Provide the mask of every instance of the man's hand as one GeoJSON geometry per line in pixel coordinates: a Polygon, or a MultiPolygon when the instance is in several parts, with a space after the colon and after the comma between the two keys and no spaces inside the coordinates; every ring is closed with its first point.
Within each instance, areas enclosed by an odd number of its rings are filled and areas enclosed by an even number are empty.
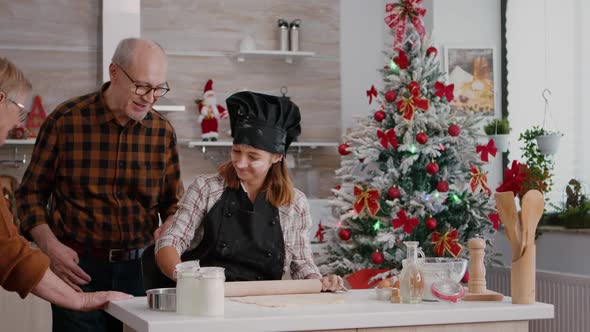
{"type": "Polygon", "coordinates": [[[73,250],[56,239],[52,239],[47,242],[45,250],[46,254],[50,257],[52,271],[71,287],[78,292],[82,291],[79,285],[84,285],[91,281],[91,277],[87,274],[78,266],[79,260],[78,254],[73,250]]]}
{"type": "Polygon", "coordinates": [[[79,299],[79,304],[76,310],[84,311],[88,311],[100,309],[104,309],[109,301],[113,301],[124,300],[132,298],[133,296],[124,293],[113,291],[99,291],[101,292],[79,293],[80,301],[79,299]]]}

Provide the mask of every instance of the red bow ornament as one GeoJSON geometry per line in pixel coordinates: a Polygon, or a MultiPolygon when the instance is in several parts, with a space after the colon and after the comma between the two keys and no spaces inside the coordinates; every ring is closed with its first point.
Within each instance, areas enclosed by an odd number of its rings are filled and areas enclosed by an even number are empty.
{"type": "Polygon", "coordinates": [[[398,218],[392,219],[391,222],[394,229],[395,229],[399,228],[403,226],[403,231],[409,234],[413,233],[413,228],[415,228],[419,223],[419,222],[418,218],[408,218],[405,211],[404,210],[400,210],[397,214],[398,218]]]}
{"type": "Polygon", "coordinates": [[[435,95],[442,99],[444,95],[445,96],[447,100],[447,102],[451,102],[454,98],[454,84],[445,85],[438,81],[434,84],[435,91],[435,95]]]}
{"type": "Polygon", "coordinates": [[[414,26],[419,35],[421,40],[423,39],[426,33],[421,17],[425,15],[426,11],[421,5],[422,0],[402,0],[398,3],[392,3],[386,4],[385,12],[389,14],[384,19],[385,22],[390,28],[395,30],[394,37],[393,48],[395,49],[400,47],[405,37],[408,19],[414,26]]]}
{"type": "Polygon", "coordinates": [[[480,172],[482,171],[478,168],[472,165],[470,165],[471,180],[470,181],[470,187],[473,193],[477,192],[475,191],[481,190],[485,191],[488,196],[491,195],[491,191],[488,186],[487,183],[487,177],[486,173],[480,172]]]}
{"type": "Polygon", "coordinates": [[[402,114],[403,112],[403,118],[410,121],[413,119],[414,113],[417,108],[426,111],[429,107],[429,103],[428,99],[422,97],[420,90],[419,84],[416,82],[412,82],[408,85],[408,89],[410,92],[410,96],[402,98],[395,103],[397,103],[397,107],[402,114]]]}
{"type": "Polygon", "coordinates": [[[364,188],[358,185],[355,185],[354,190],[354,194],[356,198],[354,205],[354,209],[359,216],[366,207],[370,214],[372,217],[380,210],[379,200],[380,197],[378,189],[368,189],[364,190],[364,188]]]}
{"type": "Polygon", "coordinates": [[[376,88],[375,88],[373,84],[370,89],[366,91],[366,94],[369,99],[369,104],[371,104],[374,97],[376,98],[378,95],[376,88]]]}
{"type": "Polygon", "coordinates": [[[394,57],[393,59],[394,63],[396,63],[400,69],[407,69],[409,65],[409,59],[406,54],[403,50],[399,50],[398,56],[394,57]]]}
{"type": "Polygon", "coordinates": [[[448,252],[454,257],[457,257],[462,250],[462,246],[458,243],[458,232],[456,228],[452,230],[447,232],[443,235],[437,232],[433,232],[432,237],[432,244],[434,244],[434,252],[436,256],[440,257],[444,256],[446,250],[448,252]]]}
{"type": "Polygon", "coordinates": [[[492,155],[494,158],[496,155],[497,149],[495,146],[494,140],[490,139],[487,145],[477,145],[476,147],[476,151],[477,153],[481,153],[481,160],[488,163],[489,159],[488,154],[492,155]]]}
{"type": "Polygon", "coordinates": [[[398,141],[396,137],[396,134],[393,128],[391,128],[384,132],[380,130],[377,130],[377,135],[384,149],[388,149],[388,147],[390,144],[392,148],[395,149],[398,147],[398,141]]]}

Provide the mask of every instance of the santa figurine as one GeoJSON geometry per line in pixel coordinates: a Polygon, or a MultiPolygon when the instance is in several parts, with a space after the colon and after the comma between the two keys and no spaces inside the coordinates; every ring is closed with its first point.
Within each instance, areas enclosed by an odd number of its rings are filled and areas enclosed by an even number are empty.
{"type": "Polygon", "coordinates": [[[202,141],[217,141],[218,137],[218,120],[227,118],[228,116],[227,110],[222,106],[217,104],[217,101],[215,93],[212,88],[213,82],[210,78],[205,85],[202,99],[195,101],[198,105],[198,121],[201,126],[202,132],[202,141]]]}

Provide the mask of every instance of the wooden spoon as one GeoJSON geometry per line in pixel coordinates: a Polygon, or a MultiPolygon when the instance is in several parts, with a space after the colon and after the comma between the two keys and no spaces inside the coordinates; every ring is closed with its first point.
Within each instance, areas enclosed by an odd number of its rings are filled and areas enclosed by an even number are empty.
{"type": "Polygon", "coordinates": [[[544,212],[544,198],[542,193],[537,190],[530,190],[523,196],[521,205],[522,207],[521,211],[522,229],[523,232],[522,237],[522,241],[520,251],[520,255],[524,254],[525,247],[530,244],[534,244],[535,235],[537,226],[544,212]]]}
{"type": "Polygon", "coordinates": [[[498,192],[495,194],[496,202],[496,207],[501,219],[505,226],[505,231],[511,246],[513,254],[511,259],[514,261],[518,259],[521,255],[521,250],[523,239],[521,236],[519,217],[517,212],[513,192],[498,192]]]}

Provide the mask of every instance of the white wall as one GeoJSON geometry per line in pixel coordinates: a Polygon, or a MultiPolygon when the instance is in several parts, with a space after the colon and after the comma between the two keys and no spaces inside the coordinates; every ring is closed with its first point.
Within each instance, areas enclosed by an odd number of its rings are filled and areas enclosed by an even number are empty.
{"type": "Polygon", "coordinates": [[[370,109],[367,101],[366,92],[373,83],[378,90],[382,87],[382,76],[377,70],[383,67],[384,57],[381,52],[384,46],[385,24],[383,20],[384,1],[380,0],[361,1],[355,0],[340,0],[340,13],[341,17],[340,26],[341,97],[341,117],[343,134],[349,128],[353,128],[356,122],[354,117],[366,116],[370,109]]]}
{"type": "MultiPolygon", "coordinates": [[[[589,126],[588,117],[584,120],[584,106],[588,106],[583,94],[589,83],[583,79],[586,75],[580,75],[584,59],[580,54],[580,48],[588,49],[589,43],[582,38],[585,31],[580,29],[584,12],[575,9],[589,6],[582,0],[520,0],[509,1],[507,10],[508,86],[509,118],[513,128],[512,142],[516,143],[517,134],[535,125],[542,125],[544,117],[544,101],[540,95],[545,88],[551,89],[549,108],[551,117],[546,117],[545,130],[558,130],[566,134],[561,140],[559,152],[553,157],[556,161],[553,192],[549,197],[552,202],[557,203],[563,200],[563,189],[569,179],[575,177],[589,176],[587,148],[583,142],[583,132],[589,126]],[[546,11],[543,4],[547,5],[546,11]]],[[[521,159],[519,149],[510,154],[512,159],[521,159]]]]}

